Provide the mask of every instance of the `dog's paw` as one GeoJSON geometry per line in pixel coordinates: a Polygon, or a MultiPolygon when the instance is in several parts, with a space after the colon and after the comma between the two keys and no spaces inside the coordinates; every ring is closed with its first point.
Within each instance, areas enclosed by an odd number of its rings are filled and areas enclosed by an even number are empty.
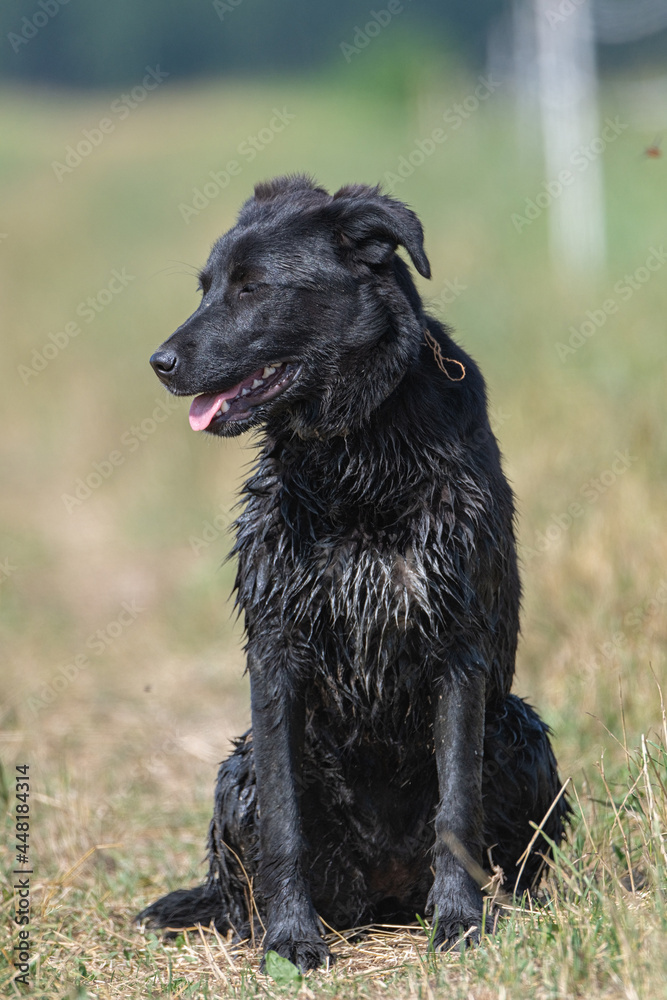
{"type": "Polygon", "coordinates": [[[283,938],[269,939],[264,946],[264,954],[259,971],[265,972],[266,954],[270,951],[275,952],[282,957],[287,959],[303,973],[334,961],[334,958],[325,942],[320,938],[311,938],[297,939],[283,938]]]}
{"type": "Polygon", "coordinates": [[[435,929],[431,942],[431,947],[437,951],[445,951],[455,947],[461,949],[479,944],[483,929],[485,933],[492,933],[492,927],[488,919],[484,928],[483,914],[479,912],[465,915],[448,914],[442,917],[435,915],[433,921],[435,929]]]}

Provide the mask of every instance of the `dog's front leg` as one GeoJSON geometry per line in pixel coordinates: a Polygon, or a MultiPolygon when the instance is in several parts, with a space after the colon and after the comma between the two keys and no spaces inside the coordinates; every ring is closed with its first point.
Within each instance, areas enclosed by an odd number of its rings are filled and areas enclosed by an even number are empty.
{"type": "Polygon", "coordinates": [[[482,926],[483,901],[479,885],[468,869],[481,866],[483,837],[482,779],[485,709],[485,675],[482,667],[464,668],[453,669],[438,685],[435,695],[434,737],[439,789],[439,802],[435,820],[435,877],[429,900],[429,911],[437,925],[434,943],[436,947],[453,941],[466,932],[469,939],[478,940],[482,926]]]}
{"type": "Polygon", "coordinates": [[[300,805],[304,727],[303,699],[287,666],[274,656],[270,659],[250,654],[248,663],[250,675],[253,740],[259,810],[260,862],[258,875],[260,892],[265,904],[265,923],[264,954],[272,950],[296,964],[302,971],[319,966],[331,955],[321,936],[320,925],[312,904],[306,877],[300,805]]]}

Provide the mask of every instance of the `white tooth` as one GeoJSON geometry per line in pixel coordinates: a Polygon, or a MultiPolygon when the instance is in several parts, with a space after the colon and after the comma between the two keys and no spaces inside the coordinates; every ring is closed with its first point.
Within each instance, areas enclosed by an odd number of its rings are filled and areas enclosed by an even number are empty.
{"type": "Polygon", "coordinates": [[[265,379],[269,377],[276,372],[276,368],[272,366],[266,366],[263,371],[262,376],[265,379]]]}
{"type": "Polygon", "coordinates": [[[263,379],[255,379],[252,384],[251,388],[254,389],[262,385],[263,385],[263,379]]]}
{"type": "Polygon", "coordinates": [[[245,396],[249,394],[250,390],[251,389],[245,388],[244,387],[241,391],[241,396],[245,396]]]}
{"type": "Polygon", "coordinates": [[[213,416],[218,417],[222,415],[222,411],[219,409],[215,414],[215,415],[213,416]]]}
{"type": "Polygon", "coordinates": [[[226,400],[222,402],[221,411],[223,414],[227,412],[230,408],[230,403],[226,400]]]}

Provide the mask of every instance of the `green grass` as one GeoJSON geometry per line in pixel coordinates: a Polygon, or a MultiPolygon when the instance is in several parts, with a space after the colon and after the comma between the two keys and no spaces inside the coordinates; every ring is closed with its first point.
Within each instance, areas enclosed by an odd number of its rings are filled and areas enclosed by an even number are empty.
{"type": "MultiPolygon", "coordinates": [[[[185,403],[136,435],[164,395],[147,364],[148,355],[197,305],[195,272],[256,181],[285,171],[309,171],[331,189],[350,181],[380,182],[475,84],[464,76],[438,79],[428,75],[386,99],[377,88],[358,89],[336,80],[265,84],[162,85],[60,183],[51,166],[106,114],[115,94],[78,97],[44,91],[12,91],[0,102],[0,219],[5,343],[1,386],[7,414],[0,445],[5,485],[1,502],[0,634],[4,646],[1,757],[11,790],[16,763],[30,763],[33,855],[33,987],[38,996],[278,996],[295,992],[258,975],[256,953],[191,936],[172,946],[136,934],[131,915],[165,889],[198,880],[217,764],[250,717],[239,633],[228,602],[234,567],[224,563],[233,498],[252,456],[252,441],[206,442],[189,431],[185,403]],[[178,209],[270,121],[276,107],[296,116],[188,225],[178,209]],[[19,370],[70,322],[82,330],[38,374],[22,379],[19,370]],[[134,277],[89,324],[77,312],[78,305],[107,286],[114,268],[134,277]],[[84,502],[68,511],[62,498],[115,451],[122,459],[84,502]],[[134,621],[111,638],[124,601],[136,608],[134,621]],[[97,630],[111,639],[97,651],[97,630]]],[[[434,279],[419,285],[426,298],[439,300],[448,280],[466,288],[448,305],[435,307],[483,367],[505,463],[519,500],[525,598],[516,690],[532,699],[551,724],[562,773],[571,777],[578,801],[570,840],[559,856],[541,908],[510,913],[478,950],[427,960],[424,932],[367,935],[356,942],[333,944],[341,959],[332,972],[311,974],[301,986],[323,997],[659,997],[667,994],[665,734],[659,689],[667,690],[667,537],[664,532],[665,426],[664,274],[659,270],[572,356],[561,362],[555,349],[665,237],[665,163],[638,155],[654,137],[629,127],[604,154],[609,258],[605,276],[559,283],[548,266],[546,214],[518,235],[510,219],[543,184],[537,147],[517,150],[510,98],[500,90],[396,190],[424,220],[434,279]],[[621,472],[610,473],[617,451],[630,456],[621,472]],[[579,512],[568,527],[563,514],[576,502],[579,512]]],[[[624,114],[619,86],[603,93],[606,114],[624,114]]],[[[15,803],[9,794],[5,822],[11,845],[15,803]]],[[[10,930],[13,901],[6,891],[4,930],[10,930]]]]}

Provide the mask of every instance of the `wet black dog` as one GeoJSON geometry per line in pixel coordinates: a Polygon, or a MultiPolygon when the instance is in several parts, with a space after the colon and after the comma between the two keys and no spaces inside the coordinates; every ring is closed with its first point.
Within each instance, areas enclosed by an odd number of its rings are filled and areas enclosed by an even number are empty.
{"type": "MultiPolygon", "coordinates": [[[[264,945],[307,969],[329,957],[318,915],[337,929],[374,921],[412,921],[418,912],[437,915],[436,944],[479,934],[482,918],[481,866],[501,865],[508,889],[522,892],[538,878],[548,844],[539,838],[521,868],[518,861],[561,787],[546,727],[532,709],[510,691],[515,666],[520,594],[513,528],[513,501],[487,417],[484,382],[477,367],[436,320],[426,316],[407,265],[395,252],[402,245],[419,274],[429,277],[421,224],[408,207],[366,186],[346,186],[332,196],[302,176],[262,183],[242,209],[237,223],[215,246],[201,276],[202,304],[150,360],[161,381],[176,395],[196,395],[190,413],[191,427],[225,437],[263,426],[262,448],[237,525],[237,602],[245,617],[253,725],[220,768],[208,844],[210,870],[205,886],[170,893],[138,916],[160,928],[214,923],[222,931],[248,936],[255,906],[265,931],[264,945]]],[[[560,842],[568,806],[560,799],[544,826],[549,839],[560,842]]]]}

